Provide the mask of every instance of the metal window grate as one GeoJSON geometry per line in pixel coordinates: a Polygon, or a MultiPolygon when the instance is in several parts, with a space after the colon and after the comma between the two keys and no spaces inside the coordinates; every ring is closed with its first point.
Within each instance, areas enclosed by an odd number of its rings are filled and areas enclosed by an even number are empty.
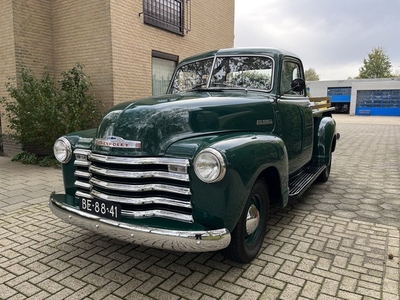
{"type": "Polygon", "coordinates": [[[143,0],[143,5],[144,23],[159,27],[166,30],[174,32],[180,34],[184,35],[184,0],[143,0]]]}

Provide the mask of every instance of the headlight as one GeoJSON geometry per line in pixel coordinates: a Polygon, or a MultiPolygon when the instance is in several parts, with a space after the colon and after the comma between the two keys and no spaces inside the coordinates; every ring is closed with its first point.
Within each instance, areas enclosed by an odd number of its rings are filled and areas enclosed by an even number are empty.
{"type": "Polygon", "coordinates": [[[70,160],[72,153],[72,148],[70,143],[66,138],[62,137],[58,139],[57,139],[54,145],[53,150],[55,158],[61,163],[66,163],[70,160]]]}
{"type": "Polygon", "coordinates": [[[217,182],[223,179],[226,171],[226,166],[223,157],[220,152],[216,150],[211,148],[207,148],[199,153],[196,157],[194,161],[194,170],[199,179],[207,183],[217,182]]]}

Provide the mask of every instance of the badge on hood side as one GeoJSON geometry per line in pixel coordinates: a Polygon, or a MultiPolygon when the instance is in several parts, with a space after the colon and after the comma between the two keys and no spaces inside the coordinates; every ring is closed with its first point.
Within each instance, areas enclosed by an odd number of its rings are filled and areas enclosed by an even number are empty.
{"type": "Polygon", "coordinates": [[[123,138],[114,136],[109,136],[105,138],[97,138],[95,141],[95,145],[104,147],[119,148],[132,148],[137,149],[141,148],[141,142],[139,141],[124,140],[123,138]]]}

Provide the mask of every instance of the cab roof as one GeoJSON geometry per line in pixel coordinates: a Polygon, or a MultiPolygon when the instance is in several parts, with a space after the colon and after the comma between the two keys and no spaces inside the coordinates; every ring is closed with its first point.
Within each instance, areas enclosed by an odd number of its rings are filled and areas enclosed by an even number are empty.
{"type": "Polygon", "coordinates": [[[219,56],[235,56],[258,55],[266,55],[271,56],[275,58],[283,56],[288,56],[292,57],[299,58],[296,54],[290,52],[282,49],[276,48],[262,47],[264,48],[258,47],[253,47],[251,48],[229,48],[210,51],[195,55],[184,59],[180,63],[186,63],[192,61],[200,60],[218,55],[219,56]]]}

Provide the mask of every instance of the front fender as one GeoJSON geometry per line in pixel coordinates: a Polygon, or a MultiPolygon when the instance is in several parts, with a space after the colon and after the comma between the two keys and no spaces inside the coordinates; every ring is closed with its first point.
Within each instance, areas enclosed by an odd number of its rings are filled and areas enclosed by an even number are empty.
{"type": "Polygon", "coordinates": [[[279,176],[280,201],[287,202],[288,172],[288,161],[286,149],[282,140],[278,136],[255,133],[235,133],[226,135],[191,139],[177,143],[168,150],[168,154],[181,155],[191,153],[191,165],[196,154],[202,150],[209,147],[219,151],[224,157],[227,169],[225,177],[219,182],[208,184],[198,179],[192,166],[189,171],[195,222],[201,223],[207,227],[216,228],[223,226],[229,230],[233,230],[239,218],[252,187],[256,180],[267,168],[273,168],[279,176]]]}

